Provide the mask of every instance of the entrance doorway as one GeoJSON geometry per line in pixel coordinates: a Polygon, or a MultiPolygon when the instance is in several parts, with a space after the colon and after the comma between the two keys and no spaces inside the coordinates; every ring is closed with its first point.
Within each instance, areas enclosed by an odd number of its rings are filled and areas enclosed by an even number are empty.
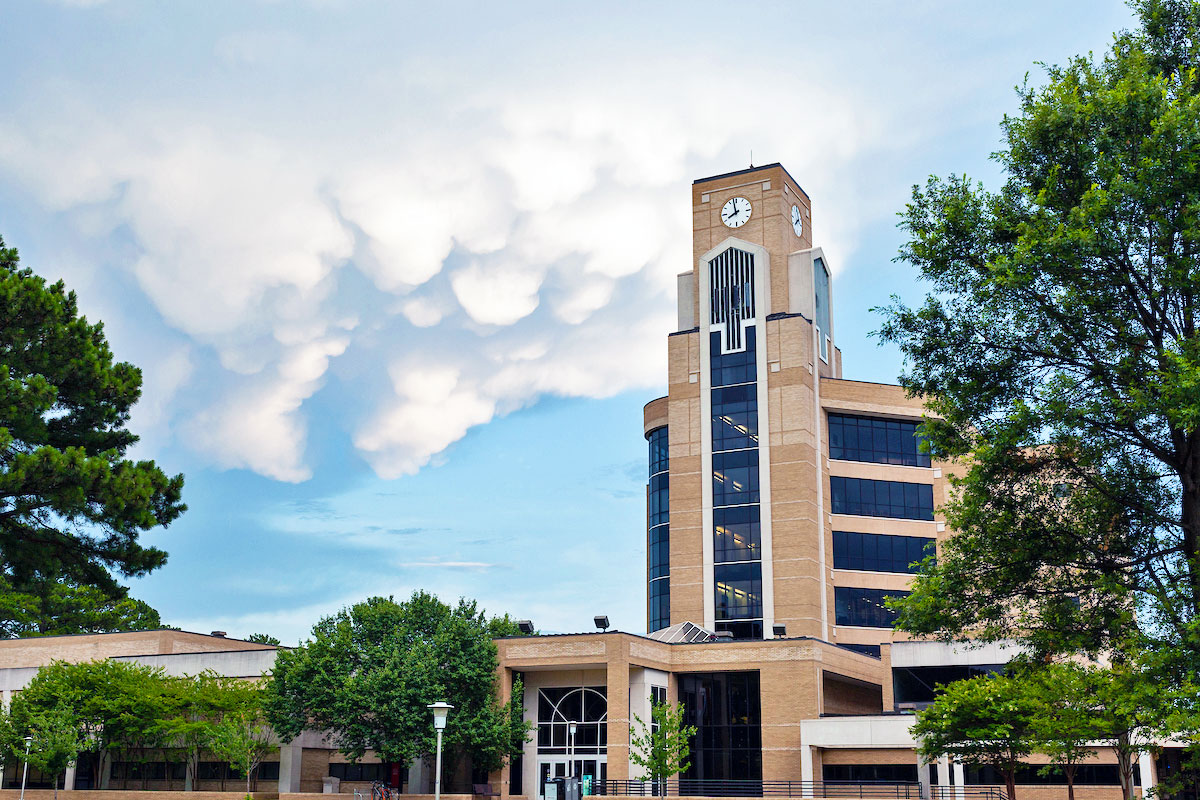
{"type": "Polygon", "coordinates": [[[538,757],[538,797],[543,799],[545,781],[551,778],[560,778],[572,775],[582,778],[590,776],[593,782],[607,779],[607,769],[606,756],[585,756],[574,760],[574,770],[572,774],[569,760],[565,758],[553,757],[538,757]]]}

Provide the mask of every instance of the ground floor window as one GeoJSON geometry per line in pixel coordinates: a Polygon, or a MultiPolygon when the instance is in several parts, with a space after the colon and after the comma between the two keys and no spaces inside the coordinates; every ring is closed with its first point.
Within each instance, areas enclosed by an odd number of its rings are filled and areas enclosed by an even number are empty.
{"type": "Polygon", "coordinates": [[[823,766],[823,781],[828,782],[844,782],[863,783],[886,782],[905,782],[916,783],[918,779],[918,769],[915,762],[911,764],[827,764],[823,766]]]}
{"type": "Polygon", "coordinates": [[[684,708],[684,723],[698,728],[691,742],[691,765],[683,777],[704,780],[741,780],[760,781],[762,777],[760,681],[758,671],[683,674],[679,676],[679,699],[684,708]]]}

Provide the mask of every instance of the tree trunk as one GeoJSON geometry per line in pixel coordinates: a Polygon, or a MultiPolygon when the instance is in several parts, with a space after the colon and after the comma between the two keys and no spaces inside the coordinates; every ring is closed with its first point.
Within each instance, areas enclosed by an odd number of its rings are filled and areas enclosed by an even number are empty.
{"type": "Polygon", "coordinates": [[[1133,800],[1134,796],[1133,775],[1133,762],[1132,755],[1128,747],[1128,734],[1122,734],[1117,739],[1118,743],[1125,745],[1115,747],[1122,795],[1125,800],[1133,800]]]}
{"type": "Polygon", "coordinates": [[[1008,796],[1007,800],[1016,800],[1015,769],[1006,769],[1004,775],[1008,796]]]}
{"type": "Polygon", "coordinates": [[[1076,765],[1068,765],[1063,768],[1067,783],[1068,795],[1068,800],[1075,800],[1074,789],[1074,780],[1076,769],[1076,765]]]}

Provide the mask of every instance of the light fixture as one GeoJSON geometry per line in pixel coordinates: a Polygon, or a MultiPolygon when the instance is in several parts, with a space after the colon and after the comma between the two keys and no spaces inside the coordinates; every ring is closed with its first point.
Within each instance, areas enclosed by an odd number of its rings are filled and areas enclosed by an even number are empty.
{"type": "Polygon", "coordinates": [[[525,635],[532,635],[535,631],[532,621],[524,618],[523,620],[518,620],[516,624],[520,632],[525,635]]]}
{"type": "Polygon", "coordinates": [[[568,777],[575,777],[574,768],[574,752],[575,738],[577,727],[577,722],[573,720],[568,722],[569,747],[568,752],[568,777]]]}
{"type": "Polygon", "coordinates": [[[32,735],[27,735],[23,738],[25,745],[25,755],[21,789],[20,800],[24,800],[29,765],[29,761],[28,757],[33,739],[32,735]]]}
{"type": "Polygon", "coordinates": [[[609,618],[605,615],[597,615],[593,617],[596,628],[606,631],[610,625],[609,618]]]}
{"type": "Polygon", "coordinates": [[[787,634],[786,631],[786,624],[775,623],[772,627],[773,633],[776,638],[785,638],[787,634]]]}
{"type": "Polygon", "coordinates": [[[455,707],[443,701],[439,701],[426,706],[432,712],[436,735],[437,745],[437,750],[435,772],[435,800],[440,800],[442,764],[442,737],[447,721],[448,712],[455,707]]]}

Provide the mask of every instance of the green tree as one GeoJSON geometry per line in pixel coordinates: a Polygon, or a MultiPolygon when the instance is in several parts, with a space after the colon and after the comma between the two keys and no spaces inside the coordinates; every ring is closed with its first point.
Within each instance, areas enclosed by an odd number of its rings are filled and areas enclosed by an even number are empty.
{"type": "Polygon", "coordinates": [[[233,768],[244,775],[246,780],[246,791],[249,796],[254,775],[259,766],[266,757],[278,750],[273,734],[265,719],[264,708],[265,687],[261,684],[235,679],[224,679],[220,684],[224,709],[220,719],[213,726],[209,749],[219,757],[228,761],[233,768]]]}
{"type": "Polygon", "coordinates": [[[90,586],[75,585],[63,580],[40,581],[20,591],[0,575],[0,638],[115,632],[160,629],[164,627],[157,611],[144,602],[124,595],[123,590],[115,597],[90,586]]]}
{"type": "Polygon", "coordinates": [[[319,621],[313,629],[311,639],[295,649],[279,651],[269,686],[266,716],[281,739],[288,742],[307,727],[330,731],[338,747],[354,760],[373,750],[383,761],[409,765],[414,758],[434,753],[434,733],[428,704],[443,700],[454,705],[444,737],[447,773],[458,755],[469,757],[474,767],[494,772],[507,758],[520,753],[529,732],[520,704],[521,684],[514,685],[512,700],[506,705],[498,701],[498,655],[492,636],[518,634],[513,623],[487,619],[474,602],[462,600],[454,608],[421,591],[403,603],[376,596],[319,621]]]}
{"type": "Polygon", "coordinates": [[[14,730],[31,729],[35,722],[58,709],[69,711],[77,724],[78,752],[88,754],[92,764],[92,773],[103,787],[107,781],[106,766],[114,754],[138,752],[147,744],[149,733],[158,730],[164,709],[163,696],[166,679],[162,670],[128,662],[106,660],[72,664],[57,661],[40,669],[26,688],[14,696],[9,713],[14,730]]]}
{"type": "Polygon", "coordinates": [[[1041,700],[1027,682],[1011,676],[996,674],[957,681],[941,687],[940,694],[930,706],[919,712],[911,733],[919,742],[918,750],[923,759],[930,762],[947,755],[967,765],[993,767],[1003,775],[1009,800],[1016,800],[1015,774],[1024,761],[1037,747],[1034,724],[1041,700]]]}
{"type": "Polygon", "coordinates": [[[185,791],[194,790],[201,756],[213,742],[216,727],[223,715],[234,707],[236,699],[227,690],[228,680],[208,669],[198,675],[169,678],[166,685],[164,713],[158,724],[158,731],[165,745],[163,752],[165,761],[170,749],[179,753],[185,765],[185,791]]]}
{"type": "Polygon", "coordinates": [[[667,793],[666,780],[689,769],[690,742],[697,732],[697,727],[684,724],[684,709],[682,705],[654,701],[651,707],[651,720],[648,724],[635,714],[630,743],[630,761],[643,768],[654,783],[659,797],[665,797],[667,793]]]}
{"type": "Polygon", "coordinates": [[[123,593],[112,573],[128,576],[142,575],[164,564],[166,552],[139,544],[139,534],[174,520],[185,508],[181,501],[182,475],[169,477],[151,461],[132,461],[123,456],[138,439],[126,426],[132,407],[141,394],[141,373],[134,365],[114,361],[100,323],[91,323],[79,315],[76,298],[61,282],[50,284],[19,265],[18,253],[0,241],[0,573],[17,591],[30,592],[48,581],[62,579],[74,585],[94,587],[117,599],[123,593]]]}
{"type": "Polygon", "coordinates": [[[1095,721],[1099,732],[1097,739],[1107,742],[1113,749],[1117,759],[1119,776],[1124,798],[1131,800],[1135,797],[1134,772],[1139,754],[1152,749],[1157,736],[1167,734],[1171,729],[1168,707],[1179,707],[1176,698],[1192,701],[1191,697],[1183,697],[1168,688],[1166,697],[1161,685],[1150,676],[1144,665],[1120,663],[1090,670],[1088,677],[1094,704],[1095,721]]]}
{"type": "Polygon", "coordinates": [[[1104,738],[1107,733],[1097,712],[1094,672],[1074,662],[1061,662],[1038,667],[1017,673],[1017,679],[1026,682],[1029,690],[1038,702],[1030,723],[1030,730],[1036,750],[1048,756],[1051,765],[1038,771],[1045,775],[1057,770],[1062,772],[1067,783],[1068,800],[1074,800],[1075,778],[1079,764],[1096,753],[1090,742],[1104,738]]]}
{"type": "Polygon", "coordinates": [[[246,637],[245,641],[261,644],[266,644],[275,646],[279,646],[281,643],[279,639],[271,635],[263,633],[253,633],[246,637]]]}
{"type": "Polygon", "coordinates": [[[901,223],[909,238],[898,259],[914,266],[933,291],[918,309],[894,300],[879,335],[901,349],[908,365],[901,384],[926,399],[931,414],[924,427],[933,453],[956,463],[955,489],[943,510],[956,533],[915,580],[911,596],[896,602],[901,629],[952,638],[968,632],[985,639],[1022,638],[1044,653],[1158,650],[1174,654],[1176,678],[1200,666],[1200,228],[1200,5],[1194,0],[1135,0],[1141,28],[1119,34],[1103,58],[1075,57],[1062,67],[1046,67],[1046,85],[1019,88],[1020,113],[1002,121],[1003,145],[994,157],[1008,177],[994,194],[964,177],[934,178],[914,192],[901,223]]]}

